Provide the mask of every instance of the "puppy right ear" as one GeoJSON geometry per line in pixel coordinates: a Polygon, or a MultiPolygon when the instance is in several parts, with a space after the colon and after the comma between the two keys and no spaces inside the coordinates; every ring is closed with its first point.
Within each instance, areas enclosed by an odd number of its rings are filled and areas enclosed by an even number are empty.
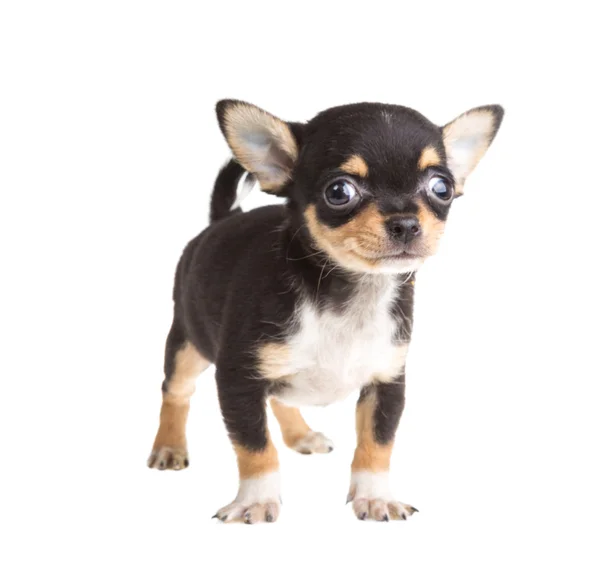
{"type": "Polygon", "coordinates": [[[249,103],[235,100],[222,100],[217,103],[216,110],[220,127],[236,159],[247,171],[255,175],[263,191],[277,193],[290,180],[298,155],[298,143],[290,125],[267,112],[249,103]]]}

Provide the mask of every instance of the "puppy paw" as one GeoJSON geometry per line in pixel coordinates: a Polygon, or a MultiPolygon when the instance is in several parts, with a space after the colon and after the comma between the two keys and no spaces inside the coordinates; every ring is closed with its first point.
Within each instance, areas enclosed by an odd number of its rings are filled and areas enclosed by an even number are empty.
{"type": "Polygon", "coordinates": [[[177,470],[186,469],[189,465],[189,460],[187,450],[181,447],[171,447],[163,446],[154,449],[147,462],[148,467],[155,469],[163,470],[168,469],[177,470]]]}
{"type": "Polygon", "coordinates": [[[248,524],[253,524],[263,522],[275,522],[279,516],[280,510],[280,485],[278,472],[273,472],[262,476],[241,480],[238,494],[235,500],[228,505],[218,510],[214,517],[223,522],[242,522],[248,524]]]}
{"type": "Polygon", "coordinates": [[[371,499],[360,498],[352,501],[353,510],[356,516],[359,520],[363,520],[372,519],[372,520],[386,522],[390,520],[405,520],[415,512],[419,510],[407,504],[395,501],[387,501],[379,498],[371,499]]]}
{"type": "Polygon", "coordinates": [[[248,504],[237,500],[220,509],[213,517],[227,523],[232,522],[243,522],[247,524],[254,524],[264,522],[275,522],[279,516],[280,508],[279,502],[256,503],[248,504]]]}
{"type": "Polygon", "coordinates": [[[419,510],[412,506],[392,499],[389,489],[388,472],[371,472],[361,471],[353,472],[347,502],[352,502],[353,511],[359,520],[372,520],[386,522],[392,520],[405,520],[419,510]]]}
{"type": "Polygon", "coordinates": [[[309,431],[306,435],[292,446],[292,449],[302,454],[323,453],[328,453],[334,450],[333,442],[320,432],[309,431]]]}

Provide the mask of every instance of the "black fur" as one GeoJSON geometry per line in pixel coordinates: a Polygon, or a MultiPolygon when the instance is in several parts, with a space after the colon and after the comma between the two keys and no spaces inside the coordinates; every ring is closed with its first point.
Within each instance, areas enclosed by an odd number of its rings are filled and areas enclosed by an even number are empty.
{"type": "Polygon", "coordinates": [[[236,188],[240,179],[245,172],[244,168],[232,158],[223,167],[216,178],[210,203],[210,223],[240,212],[239,208],[231,210],[236,198],[236,188]]]}
{"type": "Polygon", "coordinates": [[[393,441],[405,404],[405,376],[401,375],[395,382],[387,383],[379,383],[371,385],[361,390],[358,402],[359,406],[368,396],[375,395],[375,412],[373,416],[373,435],[376,442],[383,445],[393,441]]]}

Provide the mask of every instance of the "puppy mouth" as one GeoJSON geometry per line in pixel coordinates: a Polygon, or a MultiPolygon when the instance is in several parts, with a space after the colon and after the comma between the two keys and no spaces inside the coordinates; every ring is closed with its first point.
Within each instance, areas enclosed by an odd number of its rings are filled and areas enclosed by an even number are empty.
{"type": "Polygon", "coordinates": [[[377,252],[370,250],[366,250],[363,248],[359,250],[355,249],[354,252],[367,259],[374,261],[412,261],[424,258],[424,256],[415,252],[403,250],[388,252],[377,252]]]}
{"type": "Polygon", "coordinates": [[[422,247],[403,245],[395,243],[394,244],[372,240],[365,242],[365,239],[351,238],[346,240],[345,245],[346,251],[357,258],[361,260],[373,269],[379,267],[384,271],[393,271],[419,267],[429,255],[422,247]]]}
{"type": "Polygon", "coordinates": [[[377,260],[414,260],[419,259],[422,257],[413,253],[405,252],[397,252],[399,253],[377,255],[369,258],[377,260]]]}

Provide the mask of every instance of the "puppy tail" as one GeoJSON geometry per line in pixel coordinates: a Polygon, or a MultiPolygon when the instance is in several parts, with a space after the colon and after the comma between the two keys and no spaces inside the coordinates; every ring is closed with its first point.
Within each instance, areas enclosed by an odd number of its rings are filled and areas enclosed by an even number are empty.
{"type": "Polygon", "coordinates": [[[246,171],[237,161],[231,159],[222,167],[216,179],[212,194],[210,206],[210,223],[214,222],[232,215],[241,212],[240,205],[241,201],[249,194],[256,182],[254,176],[246,171]],[[244,174],[247,174],[242,183],[240,181],[244,174]]]}

